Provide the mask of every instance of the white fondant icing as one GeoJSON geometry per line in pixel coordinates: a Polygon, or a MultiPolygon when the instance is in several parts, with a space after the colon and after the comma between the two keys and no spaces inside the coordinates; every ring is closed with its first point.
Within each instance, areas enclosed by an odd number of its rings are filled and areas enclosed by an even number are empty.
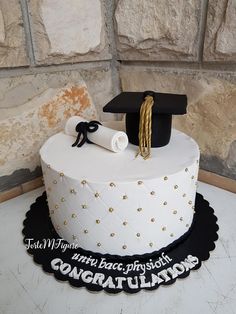
{"type": "Polygon", "coordinates": [[[51,137],[40,150],[43,172],[48,199],[49,209],[54,211],[51,215],[52,222],[61,237],[65,239],[70,243],[76,242],[84,249],[96,252],[123,255],[129,255],[149,253],[161,249],[176,240],[189,230],[193,217],[193,205],[195,201],[196,187],[196,180],[198,172],[199,149],[194,140],[179,131],[173,130],[170,143],[166,147],[152,149],[152,157],[146,161],[139,157],[135,158],[137,147],[130,144],[125,151],[118,154],[115,154],[95,145],[87,144],[80,148],[70,146],[74,141],[74,137],[59,133],[51,137]]]}

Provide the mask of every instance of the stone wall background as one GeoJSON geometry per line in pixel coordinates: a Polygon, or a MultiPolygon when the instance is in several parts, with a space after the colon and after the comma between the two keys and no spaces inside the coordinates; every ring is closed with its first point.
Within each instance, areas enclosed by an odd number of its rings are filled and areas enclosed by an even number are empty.
{"type": "Polygon", "coordinates": [[[69,116],[82,111],[85,116],[94,117],[98,114],[102,120],[117,119],[121,117],[102,113],[103,105],[122,90],[137,91],[151,89],[162,92],[186,93],[189,101],[188,115],[174,118],[174,126],[194,137],[201,147],[201,168],[225,176],[236,179],[236,4],[236,0],[66,0],[0,0],[0,192],[33,179],[41,174],[38,156],[38,149],[45,139],[62,128],[65,121],[69,116]]]}

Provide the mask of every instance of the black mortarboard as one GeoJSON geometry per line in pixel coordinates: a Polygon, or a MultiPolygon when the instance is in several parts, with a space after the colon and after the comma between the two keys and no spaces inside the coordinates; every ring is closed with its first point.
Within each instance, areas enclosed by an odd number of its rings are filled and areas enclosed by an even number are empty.
{"type": "Polygon", "coordinates": [[[126,130],[129,140],[129,142],[135,145],[139,145],[140,115],[140,109],[147,96],[153,97],[153,104],[151,110],[151,121],[152,125],[151,142],[151,147],[160,147],[168,144],[171,136],[171,129],[172,115],[181,115],[186,113],[187,101],[187,96],[185,95],[162,93],[158,93],[151,91],[146,91],[144,92],[123,92],[110,101],[103,109],[104,112],[119,113],[126,113],[126,130]]]}

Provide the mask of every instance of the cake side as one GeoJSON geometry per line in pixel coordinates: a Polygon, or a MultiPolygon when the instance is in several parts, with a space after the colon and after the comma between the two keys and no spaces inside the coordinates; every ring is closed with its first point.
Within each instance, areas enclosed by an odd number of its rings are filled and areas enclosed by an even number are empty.
{"type": "Polygon", "coordinates": [[[70,243],[77,243],[84,249],[104,254],[127,255],[133,255],[149,253],[159,250],[177,240],[189,230],[193,219],[199,156],[198,146],[192,139],[180,132],[174,130],[172,143],[165,147],[152,151],[152,157],[150,161],[134,158],[136,148],[130,144],[127,152],[122,152],[122,158],[95,145],[87,145],[88,150],[83,148],[70,150],[70,138],[61,134],[51,138],[40,151],[43,171],[51,219],[53,224],[59,235],[70,243]],[[68,146],[69,151],[65,152],[64,140],[68,146]],[[113,168],[117,168],[113,173],[109,170],[113,168]],[[107,158],[104,162],[104,154],[107,158]],[[91,165],[91,160],[95,161],[91,165]]]}

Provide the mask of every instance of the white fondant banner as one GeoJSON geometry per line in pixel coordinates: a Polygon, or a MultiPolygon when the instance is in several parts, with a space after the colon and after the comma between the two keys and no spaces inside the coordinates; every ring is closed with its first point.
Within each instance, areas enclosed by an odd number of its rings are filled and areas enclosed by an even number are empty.
{"type": "Polygon", "coordinates": [[[182,262],[169,264],[172,260],[169,256],[163,253],[159,258],[160,259],[154,261],[150,258],[146,263],[142,263],[137,260],[129,264],[107,261],[106,258],[98,259],[81,255],[75,253],[71,259],[79,261],[79,267],[71,265],[70,263],[63,262],[62,258],[54,258],[51,262],[51,266],[54,271],[58,271],[61,275],[81,281],[87,284],[91,284],[101,286],[102,288],[115,289],[119,289],[123,290],[125,285],[128,286],[129,290],[144,288],[150,288],[159,286],[162,283],[166,283],[174,280],[181,275],[196,267],[200,261],[196,256],[188,255],[182,262]],[[118,276],[110,276],[107,272],[110,271],[117,271],[118,276]],[[83,263],[86,269],[89,265],[89,270],[82,269],[81,267],[83,263]],[[136,271],[138,275],[132,276],[132,271],[136,271]],[[126,276],[130,273],[131,271],[131,276],[126,276]]]}
{"type": "MultiPolygon", "coordinates": [[[[125,132],[119,131],[99,125],[98,129],[97,131],[92,133],[88,132],[87,135],[88,139],[93,143],[103,147],[116,153],[125,150],[128,144],[128,138],[125,132]]],[[[78,133],[76,131],[76,127],[78,123],[83,122],[88,122],[88,121],[78,116],[73,116],[67,120],[65,127],[65,133],[72,136],[77,137],[78,133]]]]}

